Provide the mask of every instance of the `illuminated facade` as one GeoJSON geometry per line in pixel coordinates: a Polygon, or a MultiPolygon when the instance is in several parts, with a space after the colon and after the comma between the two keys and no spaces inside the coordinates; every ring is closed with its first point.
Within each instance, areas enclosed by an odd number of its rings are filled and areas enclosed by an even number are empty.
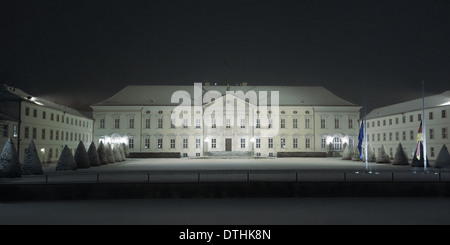
{"type": "Polygon", "coordinates": [[[359,131],[359,111],[361,107],[341,99],[322,87],[292,86],[249,86],[245,84],[238,86],[217,86],[196,84],[192,86],[127,86],[109,99],[92,106],[94,121],[93,136],[96,143],[101,141],[128,144],[131,153],[171,153],[178,153],[182,157],[231,156],[266,157],[325,155],[330,152],[342,152],[344,144],[356,145],[359,131]],[[182,100],[176,94],[188,96],[182,100]]]}
{"type": "Polygon", "coordinates": [[[64,146],[67,145],[74,153],[81,140],[88,148],[92,140],[92,130],[93,120],[73,109],[52,102],[42,98],[32,96],[17,88],[5,85],[0,85],[0,101],[2,109],[0,119],[2,129],[2,133],[0,137],[0,145],[3,147],[8,138],[12,138],[19,155],[19,161],[22,161],[26,150],[31,140],[33,140],[39,155],[40,159],[43,163],[54,162],[58,160],[64,146]]]}
{"type": "MultiPolygon", "coordinates": [[[[382,144],[386,149],[392,159],[400,142],[410,161],[413,157],[417,146],[416,138],[422,117],[423,109],[423,101],[420,97],[419,99],[412,100],[375,109],[367,114],[367,137],[368,141],[375,149],[375,153],[378,157],[382,144]]],[[[425,97],[425,130],[427,150],[427,155],[429,160],[435,160],[439,152],[444,144],[450,146],[450,140],[448,131],[450,127],[450,90],[441,94],[425,97]]]]}

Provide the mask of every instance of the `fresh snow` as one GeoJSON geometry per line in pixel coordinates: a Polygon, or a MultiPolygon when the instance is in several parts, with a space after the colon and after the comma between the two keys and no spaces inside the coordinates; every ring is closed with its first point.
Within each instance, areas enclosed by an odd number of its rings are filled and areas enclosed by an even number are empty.
{"type": "Polygon", "coordinates": [[[25,153],[24,159],[22,163],[22,174],[27,175],[39,175],[43,174],[43,172],[42,165],[40,160],[33,140],[31,140],[27,149],[25,153]]]}
{"type": "Polygon", "coordinates": [[[17,152],[13,142],[11,138],[8,138],[7,142],[5,144],[2,152],[0,156],[0,177],[21,177],[21,166],[19,161],[17,152]]]}

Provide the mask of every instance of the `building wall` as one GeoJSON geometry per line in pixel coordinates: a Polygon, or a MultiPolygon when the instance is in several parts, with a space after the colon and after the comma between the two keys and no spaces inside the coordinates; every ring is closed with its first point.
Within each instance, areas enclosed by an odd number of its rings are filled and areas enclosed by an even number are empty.
{"type": "Polygon", "coordinates": [[[262,124],[259,129],[256,124],[257,112],[255,107],[247,104],[246,112],[235,110],[233,116],[234,126],[227,127],[227,123],[224,117],[221,126],[217,121],[216,128],[210,127],[211,121],[201,121],[198,129],[196,119],[208,110],[207,106],[200,107],[199,113],[195,110],[190,110],[190,126],[171,127],[171,115],[176,106],[93,106],[94,125],[93,134],[94,140],[98,145],[99,141],[128,144],[131,152],[179,152],[183,155],[191,157],[200,156],[210,153],[226,151],[226,139],[231,139],[232,154],[248,152],[256,156],[276,156],[278,152],[328,152],[330,143],[336,138],[340,139],[341,148],[336,148],[337,152],[341,151],[344,143],[351,143],[356,145],[359,128],[359,106],[346,107],[324,106],[319,107],[305,106],[279,106],[279,122],[272,124],[279,129],[277,135],[265,138],[264,133],[268,126],[262,124]],[[245,119],[245,125],[241,126],[241,118],[245,119]],[[251,109],[254,117],[248,116],[251,109]],[[335,120],[339,121],[336,126],[335,120]],[[268,145],[271,138],[272,143],[268,145]]]}
{"type": "MultiPolygon", "coordinates": [[[[367,127],[368,141],[375,150],[376,156],[383,144],[392,158],[394,156],[399,143],[401,143],[405,152],[411,161],[417,146],[416,139],[422,116],[422,110],[417,110],[398,114],[381,117],[367,119],[367,127]]],[[[425,109],[425,127],[426,133],[427,155],[430,160],[435,160],[439,152],[444,144],[450,145],[450,139],[447,132],[450,128],[450,106],[442,106],[425,109]]]]}
{"type": "Polygon", "coordinates": [[[88,118],[75,115],[25,101],[22,101],[20,110],[21,116],[19,131],[20,144],[16,145],[19,155],[19,160],[23,161],[25,150],[29,145],[30,141],[33,140],[40,158],[42,162],[54,162],[58,160],[64,146],[67,145],[74,153],[80,141],[83,141],[87,150],[92,140],[92,128],[93,120],[88,118]]]}

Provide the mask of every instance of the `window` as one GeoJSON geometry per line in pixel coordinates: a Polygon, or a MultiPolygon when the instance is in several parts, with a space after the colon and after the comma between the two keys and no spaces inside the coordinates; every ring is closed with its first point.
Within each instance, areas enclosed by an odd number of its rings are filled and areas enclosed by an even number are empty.
{"type": "Polygon", "coordinates": [[[27,107],[25,109],[25,115],[28,116],[29,116],[30,109],[31,108],[27,107]]]}
{"type": "Polygon", "coordinates": [[[226,118],[226,128],[231,128],[231,119],[230,118],[226,118]]]}
{"type": "Polygon", "coordinates": [[[413,122],[413,115],[410,115],[410,120],[408,121],[413,122]]]}
{"type": "Polygon", "coordinates": [[[183,148],[186,149],[188,148],[188,139],[187,138],[183,138],[183,148]]]}
{"type": "Polygon", "coordinates": [[[245,128],[245,118],[241,118],[243,119],[240,119],[240,128],[245,128]]]}
{"type": "Polygon", "coordinates": [[[196,141],[196,146],[197,150],[199,148],[201,148],[201,139],[197,138],[196,141]]]}
{"type": "Polygon", "coordinates": [[[293,138],[293,148],[298,148],[298,139],[297,138],[293,138]]]}
{"type": "Polygon", "coordinates": [[[446,110],[441,110],[441,118],[446,118],[446,110]]]}
{"type": "Polygon", "coordinates": [[[188,128],[188,119],[183,119],[183,128],[188,128]]]}
{"type": "Polygon", "coordinates": [[[245,148],[245,139],[240,139],[240,146],[241,148],[245,148]]]}
{"type": "Polygon", "coordinates": [[[395,140],[398,141],[399,141],[399,132],[396,132],[395,135],[395,140]]]}
{"type": "Polygon", "coordinates": [[[335,129],[339,129],[340,127],[340,120],[341,119],[337,118],[335,120],[335,129]]]}
{"type": "Polygon", "coordinates": [[[268,141],[268,148],[273,148],[273,138],[269,138],[268,141]]]}
{"type": "Polygon", "coordinates": [[[134,138],[131,138],[131,136],[128,140],[128,146],[130,149],[134,149],[134,138]]]}
{"type": "Polygon", "coordinates": [[[411,130],[410,133],[410,140],[414,140],[414,131],[411,130]]]}
{"type": "Polygon", "coordinates": [[[52,112],[50,115],[50,120],[53,121],[54,119],[54,114],[52,112]]]}
{"type": "Polygon", "coordinates": [[[145,121],[145,128],[149,129],[150,127],[150,118],[146,118],[145,121]]]}
{"type": "Polygon", "coordinates": [[[405,141],[406,139],[406,133],[404,130],[402,133],[402,140],[405,141]]]}
{"type": "Polygon", "coordinates": [[[216,146],[216,139],[211,139],[211,148],[214,148],[215,150],[216,146]]]}
{"type": "Polygon", "coordinates": [[[216,128],[216,119],[214,118],[212,118],[212,128],[216,128]]]}
{"type": "Polygon", "coordinates": [[[261,139],[259,138],[257,139],[256,140],[256,148],[261,148],[261,139]]]}
{"type": "Polygon", "coordinates": [[[432,157],[436,156],[435,155],[434,147],[430,147],[430,156],[432,157]]]}
{"type": "Polygon", "coordinates": [[[306,138],[305,141],[305,148],[308,149],[312,146],[310,144],[311,140],[310,138],[306,138]]]}
{"type": "Polygon", "coordinates": [[[402,118],[402,123],[405,123],[406,121],[406,117],[404,115],[402,118]]]}
{"type": "Polygon", "coordinates": [[[175,148],[175,143],[176,143],[175,139],[170,139],[170,148],[173,149],[175,148]]]}
{"type": "Polygon", "coordinates": [[[392,141],[393,137],[392,139],[393,135],[392,132],[389,132],[389,141],[392,141]]]}
{"type": "Polygon", "coordinates": [[[46,119],[46,112],[44,110],[42,113],[42,119],[46,119]]]}
{"type": "Polygon", "coordinates": [[[159,129],[163,128],[163,118],[158,118],[158,128],[161,128],[159,129]]]}
{"type": "Polygon", "coordinates": [[[350,118],[348,120],[348,128],[351,129],[353,128],[353,120],[354,119],[350,118]]]}
{"type": "Polygon", "coordinates": [[[8,125],[4,125],[3,128],[3,135],[4,137],[8,137],[9,135],[9,131],[8,133],[9,129],[8,125]]]}
{"type": "Polygon", "coordinates": [[[380,141],[380,133],[377,133],[377,141],[380,141]]]}
{"type": "Polygon", "coordinates": [[[45,131],[45,129],[42,129],[41,134],[41,139],[44,140],[45,140],[46,129],[45,131]]]}
{"type": "Polygon", "coordinates": [[[386,133],[383,133],[383,141],[386,141],[386,133]]]}
{"type": "Polygon", "coordinates": [[[326,138],[321,138],[321,148],[326,148],[326,138]]]}
{"type": "Polygon", "coordinates": [[[336,137],[333,140],[333,148],[335,151],[339,151],[342,150],[342,140],[340,138],[336,137]]]}
{"type": "Polygon", "coordinates": [[[201,119],[196,119],[196,128],[201,128],[201,119]]]}
{"type": "Polygon", "coordinates": [[[305,129],[309,129],[310,127],[310,119],[309,118],[305,118],[305,129]]]}
{"type": "Polygon", "coordinates": [[[280,144],[281,148],[286,148],[286,139],[285,138],[281,138],[280,140],[280,144]]]}
{"type": "Polygon", "coordinates": [[[433,112],[429,112],[429,120],[433,120],[433,112]]]}
{"type": "Polygon", "coordinates": [[[395,118],[395,124],[399,124],[399,122],[398,118],[395,118]]]}
{"type": "Polygon", "coordinates": [[[150,138],[145,138],[145,142],[144,145],[145,149],[149,149],[150,147],[150,138]]]}
{"type": "Polygon", "coordinates": [[[53,140],[53,135],[54,131],[52,130],[50,130],[50,140],[53,140]]]}
{"type": "Polygon", "coordinates": [[[73,132],[71,132],[70,135],[70,141],[73,141],[73,132]]]}
{"type": "Polygon", "coordinates": [[[380,121],[378,119],[377,124],[377,126],[380,127],[380,121]]]}
{"type": "Polygon", "coordinates": [[[120,119],[119,118],[115,118],[114,121],[114,128],[118,129],[120,126],[120,119]]]}
{"type": "Polygon", "coordinates": [[[258,117],[256,120],[256,128],[260,128],[261,127],[260,120],[258,117]]]}
{"type": "Polygon", "coordinates": [[[447,139],[448,135],[447,128],[442,128],[442,139],[447,139]]]}
{"type": "Polygon", "coordinates": [[[389,125],[392,125],[392,119],[389,119],[389,125]]]}
{"type": "Polygon", "coordinates": [[[55,131],[55,139],[58,140],[59,140],[59,131],[55,131]]]}
{"type": "Polygon", "coordinates": [[[354,146],[354,139],[353,138],[349,138],[349,148],[353,148],[354,146]]]}
{"type": "Polygon", "coordinates": [[[132,129],[134,128],[134,118],[129,118],[129,128],[132,129]]]}
{"type": "Polygon", "coordinates": [[[421,121],[422,117],[422,114],[418,114],[417,116],[417,120],[420,121],[421,121]]]}
{"type": "Polygon", "coordinates": [[[281,128],[285,128],[285,119],[281,119],[280,126],[281,128]]]}
{"type": "Polygon", "coordinates": [[[160,150],[163,146],[163,140],[164,139],[160,138],[158,139],[157,140],[157,146],[160,150]]]}
{"type": "Polygon", "coordinates": [[[429,139],[434,139],[434,129],[429,129],[429,139]]]}
{"type": "Polygon", "coordinates": [[[32,130],[32,139],[36,139],[37,137],[37,129],[33,127],[32,130]]]}
{"type": "Polygon", "coordinates": [[[37,109],[33,109],[33,117],[37,117],[37,109]]]}
{"type": "Polygon", "coordinates": [[[99,123],[100,123],[99,127],[102,129],[106,128],[105,127],[105,119],[103,118],[101,118],[99,123]]]}
{"type": "Polygon", "coordinates": [[[322,118],[321,121],[321,128],[324,129],[325,129],[326,125],[326,120],[322,118]]]}
{"type": "Polygon", "coordinates": [[[386,126],[386,120],[383,120],[383,126],[386,126]]]}
{"type": "Polygon", "coordinates": [[[298,128],[298,119],[293,119],[293,128],[298,128]]]}

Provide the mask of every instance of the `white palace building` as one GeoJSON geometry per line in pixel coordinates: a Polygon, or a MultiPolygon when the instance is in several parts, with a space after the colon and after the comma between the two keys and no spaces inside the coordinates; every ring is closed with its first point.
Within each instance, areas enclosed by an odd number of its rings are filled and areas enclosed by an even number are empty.
{"type": "Polygon", "coordinates": [[[250,86],[245,83],[238,86],[218,86],[208,83],[196,83],[191,86],[154,85],[127,86],[111,97],[99,103],[92,105],[94,122],[93,131],[94,142],[126,143],[135,157],[231,157],[235,156],[244,157],[323,156],[340,154],[345,143],[353,146],[358,143],[359,121],[361,107],[338,97],[323,87],[309,86],[250,86]]]}
{"type": "Polygon", "coordinates": [[[388,154],[393,157],[400,142],[410,161],[413,157],[417,146],[416,138],[423,115],[423,101],[425,112],[425,130],[424,135],[426,136],[427,158],[432,161],[435,160],[444,143],[447,147],[450,145],[449,131],[450,125],[450,90],[440,94],[425,97],[424,100],[420,98],[374,109],[367,116],[367,140],[375,150],[375,154],[378,154],[383,145],[386,149],[388,154]]]}
{"type": "Polygon", "coordinates": [[[8,85],[0,84],[0,123],[1,127],[0,142],[1,148],[10,137],[18,151],[19,159],[22,163],[27,148],[32,140],[33,140],[42,163],[57,162],[65,145],[67,145],[74,153],[80,141],[84,143],[87,148],[92,141],[92,132],[93,120],[75,109],[64,106],[40,97],[33,96],[17,88],[8,85]]]}

